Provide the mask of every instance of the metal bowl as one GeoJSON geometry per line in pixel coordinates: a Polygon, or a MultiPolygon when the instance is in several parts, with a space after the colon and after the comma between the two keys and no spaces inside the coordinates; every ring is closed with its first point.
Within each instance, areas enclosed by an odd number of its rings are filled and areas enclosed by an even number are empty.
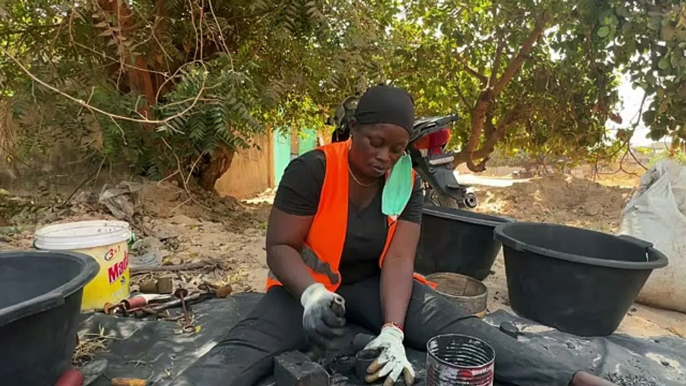
{"type": "Polygon", "coordinates": [[[486,314],[488,290],[486,286],[481,282],[471,277],[455,273],[444,272],[440,273],[435,273],[427,276],[426,279],[437,284],[436,291],[451,301],[459,305],[474,315],[483,318],[486,314]]]}

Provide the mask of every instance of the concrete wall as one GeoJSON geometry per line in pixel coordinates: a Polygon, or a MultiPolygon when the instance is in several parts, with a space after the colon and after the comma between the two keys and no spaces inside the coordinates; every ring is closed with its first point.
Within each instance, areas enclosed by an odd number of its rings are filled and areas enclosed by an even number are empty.
{"type": "Polygon", "coordinates": [[[230,195],[240,199],[251,198],[269,188],[273,187],[274,175],[272,158],[273,146],[271,133],[267,135],[254,139],[254,141],[261,149],[252,148],[240,151],[235,155],[230,168],[217,182],[215,186],[218,193],[222,196],[230,195]]]}

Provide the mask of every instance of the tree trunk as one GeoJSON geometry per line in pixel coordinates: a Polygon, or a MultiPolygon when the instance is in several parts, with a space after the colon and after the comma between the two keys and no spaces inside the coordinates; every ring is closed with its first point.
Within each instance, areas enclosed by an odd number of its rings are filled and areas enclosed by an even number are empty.
{"type": "Polygon", "coordinates": [[[215,151],[207,163],[201,166],[198,179],[198,184],[205,190],[213,192],[215,191],[215,185],[217,181],[230,167],[235,154],[235,150],[223,145],[215,151]]]}
{"type": "Polygon", "coordinates": [[[491,116],[490,112],[497,99],[516,74],[520,69],[524,61],[532,51],[533,47],[544,31],[548,18],[545,14],[537,19],[533,29],[529,35],[522,43],[517,53],[508,64],[498,80],[497,74],[502,61],[502,39],[499,38],[499,42],[490,79],[468,69],[470,73],[480,79],[482,84],[486,84],[485,88],[480,92],[476,102],[470,112],[471,134],[465,147],[459,152],[454,154],[455,159],[453,164],[456,168],[460,164],[465,163],[472,172],[481,172],[485,170],[485,165],[491,153],[495,150],[495,146],[505,135],[507,128],[521,118],[521,113],[515,109],[502,119],[497,128],[492,127],[491,116]],[[481,142],[485,125],[487,129],[485,142],[479,149],[478,147],[481,142]],[[477,164],[473,161],[482,160],[477,164]]]}
{"type": "MultiPolygon", "coordinates": [[[[145,95],[146,99],[146,103],[141,109],[140,113],[148,118],[151,113],[149,106],[157,104],[156,97],[157,93],[153,80],[152,74],[149,70],[146,57],[141,54],[137,54],[132,57],[124,68],[125,74],[130,88],[140,94],[145,95]]],[[[125,38],[133,34],[136,28],[131,10],[126,2],[121,1],[103,0],[97,1],[102,10],[116,18],[116,25],[119,29],[115,34],[125,38]]],[[[120,45],[123,40],[119,40],[120,45]]]]}

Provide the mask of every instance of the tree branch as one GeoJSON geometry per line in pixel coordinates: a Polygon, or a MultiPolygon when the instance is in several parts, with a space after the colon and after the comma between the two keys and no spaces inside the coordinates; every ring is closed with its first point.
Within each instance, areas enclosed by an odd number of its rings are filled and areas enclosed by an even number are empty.
{"type": "Polygon", "coordinates": [[[465,106],[471,108],[471,106],[468,100],[465,96],[460,87],[456,87],[457,92],[458,94],[465,106]]]}
{"type": "Polygon", "coordinates": [[[483,87],[486,87],[488,82],[488,78],[483,74],[470,67],[466,59],[458,55],[454,55],[454,56],[463,66],[466,71],[467,72],[471,75],[478,79],[483,87]]]}
{"type": "Polygon", "coordinates": [[[530,53],[535,43],[543,32],[547,23],[548,17],[544,15],[536,19],[534,29],[522,44],[517,55],[509,63],[500,79],[492,86],[488,85],[488,79],[486,79],[485,89],[480,94],[471,112],[471,134],[466,147],[459,153],[466,153],[461,157],[466,157],[466,162],[470,170],[477,171],[483,171],[485,168],[484,164],[485,160],[479,165],[475,165],[473,161],[476,155],[479,159],[483,153],[475,150],[480,142],[487,114],[497,96],[501,93],[521,67],[525,59],[530,53]]]}
{"type": "Polygon", "coordinates": [[[267,9],[266,9],[248,14],[238,15],[229,18],[225,18],[224,22],[228,24],[228,23],[240,20],[247,19],[251,19],[263,16],[276,11],[280,8],[279,6],[275,6],[267,9]]]}
{"type": "Polygon", "coordinates": [[[464,64],[464,67],[467,72],[478,79],[481,82],[482,86],[486,86],[488,83],[488,78],[484,75],[473,69],[469,66],[466,64],[464,64]]]}
{"type": "Polygon", "coordinates": [[[494,86],[493,85],[494,96],[499,95],[509,83],[521,67],[526,57],[530,54],[535,43],[542,34],[547,24],[548,19],[548,15],[543,15],[536,20],[534,28],[528,37],[522,44],[517,55],[513,58],[506,68],[503,74],[494,86]]]}
{"type": "Polygon", "coordinates": [[[485,134],[487,138],[494,134],[496,130],[495,124],[494,126],[493,122],[493,113],[489,110],[486,115],[484,124],[485,134]]]}
{"type": "MultiPolygon", "coordinates": [[[[139,119],[113,114],[96,107],[62,91],[40,79],[23,65],[17,58],[4,49],[0,47],[0,54],[4,54],[28,76],[34,81],[51,91],[62,96],[83,107],[108,117],[113,120],[115,119],[144,124],[154,124],[159,125],[164,124],[172,120],[184,115],[192,110],[196,105],[201,96],[206,89],[206,78],[203,78],[203,82],[197,95],[193,98],[188,100],[193,102],[182,111],[174,115],[161,120],[139,119]]],[[[193,61],[186,64],[198,63],[207,69],[204,63],[200,61],[193,61]]]]}
{"type": "Polygon", "coordinates": [[[454,164],[456,166],[462,163],[467,163],[468,168],[474,172],[483,172],[485,169],[485,165],[488,158],[495,150],[496,145],[505,135],[509,127],[525,118],[527,114],[528,110],[520,104],[517,104],[495,127],[490,118],[485,120],[486,132],[486,140],[482,146],[476,151],[470,152],[466,149],[454,154],[455,159],[454,164]],[[474,159],[481,160],[480,164],[474,164],[474,159]]]}
{"type": "Polygon", "coordinates": [[[494,100],[493,92],[491,88],[488,88],[480,93],[476,102],[471,112],[470,122],[471,130],[471,134],[466,147],[463,151],[467,153],[467,163],[470,170],[477,167],[473,163],[473,159],[472,154],[476,149],[481,139],[486,116],[494,100]]]}
{"type": "Polygon", "coordinates": [[[0,36],[5,36],[17,34],[23,34],[30,33],[38,31],[58,28],[61,26],[61,22],[57,24],[43,25],[38,25],[30,26],[24,29],[10,30],[8,29],[0,30],[0,36]]]}
{"type": "Polygon", "coordinates": [[[489,80],[488,85],[492,87],[496,83],[499,70],[501,64],[502,56],[504,48],[504,42],[501,35],[498,35],[498,42],[495,57],[493,63],[491,75],[489,80]]]}
{"type": "Polygon", "coordinates": [[[648,170],[648,167],[647,167],[641,163],[641,162],[634,154],[629,145],[627,148],[627,150],[628,152],[639,166],[641,166],[644,170],[648,170]]]}

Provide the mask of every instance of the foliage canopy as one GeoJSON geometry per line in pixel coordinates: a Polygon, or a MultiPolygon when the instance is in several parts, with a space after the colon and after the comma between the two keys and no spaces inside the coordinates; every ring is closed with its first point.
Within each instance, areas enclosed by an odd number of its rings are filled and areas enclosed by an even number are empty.
{"type": "Polygon", "coordinates": [[[179,171],[197,175],[208,190],[229,166],[235,149],[251,146],[251,138],[269,129],[320,127],[339,101],[377,82],[389,82],[406,88],[415,96],[419,115],[458,112],[464,117],[453,129],[457,163],[465,162],[473,170],[481,170],[498,143],[511,152],[524,152],[541,157],[591,158],[612,156],[625,149],[638,121],[625,123],[617,138],[607,135],[606,120],[618,121],[618,73],[627,73],[634,84],[647,92],[642,118],[654,137],[686,138],[686,63],[686,5],[676,0],[501,0],[366,0],[225,0],[136,0],[34,1],[2,0],[0,4],[0,92],[11,103],[19,134],[17,143],[0,151],[22,159],[64,140],[76,144],[88,162],[125,161],[139,172],[160,177],[179,171]],[[44,86],[51,85],[63,94],[59,96],[44,86]]]}

